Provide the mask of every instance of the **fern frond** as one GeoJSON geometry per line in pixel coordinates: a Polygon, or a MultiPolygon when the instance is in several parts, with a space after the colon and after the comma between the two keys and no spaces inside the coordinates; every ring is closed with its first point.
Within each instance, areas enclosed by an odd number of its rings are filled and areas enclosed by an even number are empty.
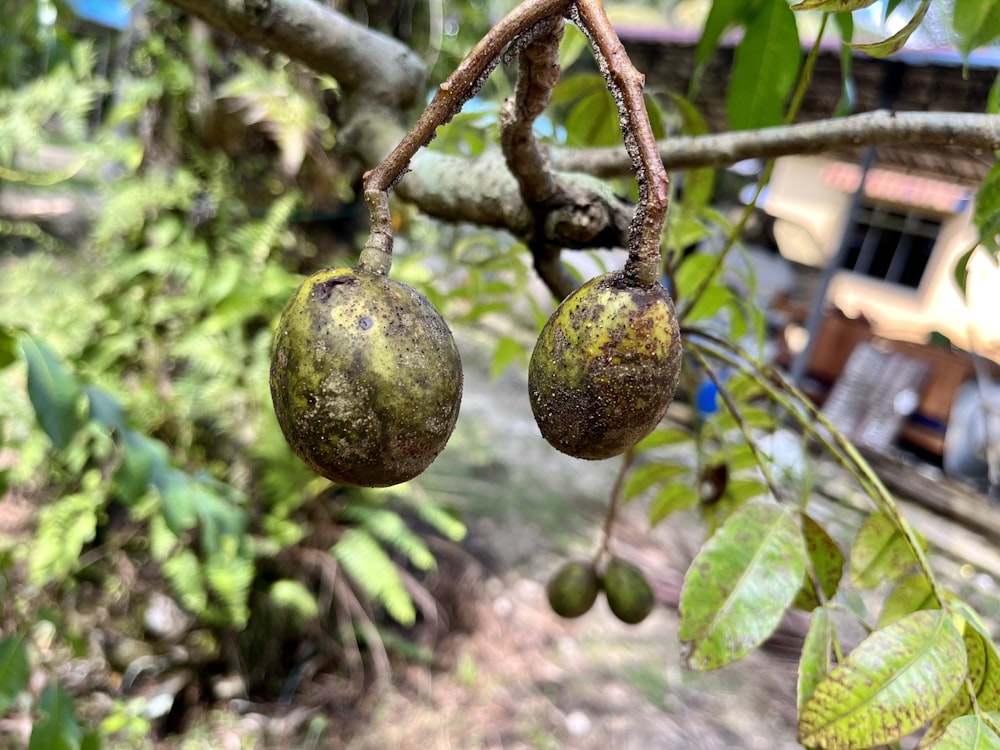
{"type": "Polygon", "coordinates": [[[147,218],[165,210],[187,210],[201,187],[200,182],[188,170],[176,169],[169,174],[161,173],[147,174],[137,178],[115,181],[107,196],[100,217],[93,230],[92,238],[98,247],[103,247],[114,238],[127,236],[140,229],[147,218]]]}
{"type": "Polygon", "coordinates": [[[31,240],[46,250],[59,253],[68,253],[69,249],[62,241],[30,222],[0,220],[0,236],[8,236],[31,240]]]}
{"type": "Polygon", "coordinates": [[[230,545],[224,544],[222,549],[216,554],[211,556],[204,566],[205,577],[211,590],[219,599],[227,616],[227,620],[238,628],[242,628],[249,617],[248,597],[256,572],[254,562],[250,559],[240,556],[230,545]]]}
{"type": "Polygon", "coordinates": [[[73,571],[84,545],[95,537],[97,523],[97,510],[101,503],[101,498],[93,493],[81,493],[63,497],[39,511],[38,528],[29,562],[29,576],[36,585],[43,585],[55,580],[62,580],[73,571]]]}
{"type": "Polygon", "coordinates": [[[273,249],[277,247],[299,202],[300,196],[297,192],[291,191],[282,195],[270,205],[267,212],[263,218],[243,225],[233,232],[227,244],[240,255],[247,258],[252,268],[259,269],[267,259],[273,249]]]}
{"type": "Polygon", "coordinates": [[[359,503],[351,503],[342,511],[341,516],[346,520],[355,522],[385,544],[401,552],[417,568],[425,571],[433,569],[436,564],[435,558],[426,545],[408,526],[401,516],[391,509],[374,507],[359,503]]]}
{"type": "Polygon", "coordinates": [[[183,549],[163,563],[162,571],[170,583],[182,606],[188,611],[194,613],[204,612],[208,605],[208,593],[201,564],[194,552],[189,549],[183,549]]]}
{"type": "Polygon", "coordinates": [[[241,71],[219,86],[219,96],[232,101],[234,110],[242,113],[243,120],[248,124],[258,125],[275,142],[281,153],[281,167],[286,174],[293,175],[300,169],[311,141],[317,138],[319,132],[329,129],[330,123],[319,107],[317,97],[312,96],[293,80],[287,64],[273,69],[245,56],[239,60],[241,71]]]}
{"type": "Polygon", "coordinates": [[[436,501],[432,495],[417,482],[411,481],[393,488],[393,493],[402,501],[417,512],[420,518],[449,540],[453,542],[459,542],[466,536],[467,528],[463,522],[450,510],[436,501]]]}
{"type": "Polygon", "coordinates": [[[416,611],[412,600],[403,583],[396,566],[377,541],[368,531],[359,528],[347,529],[330,551],[354,583],[370,598],[383,606],[386,612],[398,622],[406,626],[412,626],[416,620],[416,611]]]}

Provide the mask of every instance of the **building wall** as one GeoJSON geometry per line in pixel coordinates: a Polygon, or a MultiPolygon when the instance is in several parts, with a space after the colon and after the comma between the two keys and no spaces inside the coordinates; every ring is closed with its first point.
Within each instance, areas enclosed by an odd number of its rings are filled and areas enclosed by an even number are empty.
{"type": "MultiPolygon", "coordinates": [[[[963,302],[953,279],[953,271],[958,260],[976,239],[976,230],[971,224],[972,207],[971,200],[962,212],[942,217],[941,229],[919,287],[912,289],[847,271],[837,272],[828,290],[827,301],[851,317],[863,316],[870,320],[876,333],[887,338],[917,342],[926,341],[932,332],[941,332],[962,348],[974,349],[997,359],[1000,355],[1000,271],[984,256],[975,258],[969,268],[969,303],[963,302]]],[[[827,183],[821,173],[833,161],[822,157],[787,157],[779,160],[766,199],[765,210],[776,218],[775,235],[781,254],[792,261],[821,268],[835,256],[848,223],[851,195],[827,183]]]]}

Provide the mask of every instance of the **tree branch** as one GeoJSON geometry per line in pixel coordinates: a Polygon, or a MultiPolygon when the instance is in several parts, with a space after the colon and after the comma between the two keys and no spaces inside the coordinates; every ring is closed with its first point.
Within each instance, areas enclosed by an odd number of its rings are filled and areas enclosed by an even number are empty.
{"type": "MultiPolygon", "coordinates": [[[[701,136],[675,136],[659,143],[659,152],[666,169],[689,169],[699,167],[723,167],[748,158],[768,158],[796,154],[815,154],[847,147],[908,144],[945,145],[991,151],[1000,150],[1000,115],[944,112],[896,112],[880,110],[836,119],[829,119],[793,125],[701,136]]],[[[566,171],[579,171],[603,178],[623,176],[632,172],[631,160],[623,147],[582,149],[552,149],[550,156],[555,168],[566,171]]]]}
{"type": "Polygon", "coordinates": [[[520,51],[517,81],[514,96],[505,101],[499,114],[500,147],[509,170],[517,181],[520,195],[533,216],[528,244],[532,254],[535,270],[556,299],[564,299],[578,286],[560,260],[562,245],[554,243],[546,236],[547,218],[551,211],[566,203],[569,194],[550,169],[546,156],[539,147],[533,132],[534,121],[547,108],[553,89],[560,78],[559,49],[565,23],[561,16],[553,16],[538,24],[534,38],[520,51]]]}
{"type": "Polygon", "coordinates": [[[424,93],[426,71],[418,55],[401,42],[366,27],[312,0],[168,0],[172,4],[218,28],[228,31],[246,40],[300,61],[317,71],[331,75],[347,90],[364,90],[369,98],[400,111],[410,108],[424,93]]]}

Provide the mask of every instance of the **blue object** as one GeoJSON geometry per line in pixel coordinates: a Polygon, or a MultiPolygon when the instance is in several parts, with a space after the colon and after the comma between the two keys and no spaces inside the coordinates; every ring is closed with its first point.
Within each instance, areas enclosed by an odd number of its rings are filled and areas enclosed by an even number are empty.
{"type": "Polygon", "coordinates": [[[120,31],[125,29],[129,25],[131,14],[131,5],[124,0],[66,0],[69,6],[80,19],[108,28],[120,31]]]}
{"type": "Polygon", "coordinates": [[[695,409],[700,418],[708,417],[717,412],[719,408],[718,401],[718,388],[712,380],[706,380],[699,385],[696,391],[695,398],[695,409]]]}

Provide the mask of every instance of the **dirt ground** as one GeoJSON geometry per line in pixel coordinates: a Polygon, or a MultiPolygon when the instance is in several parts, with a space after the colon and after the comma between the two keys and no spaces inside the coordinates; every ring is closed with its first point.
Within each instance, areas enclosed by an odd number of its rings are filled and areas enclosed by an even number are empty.
{"type": "Polygon", "coordinates": [[[448,671],[410,667],[400,686],[384,692],[375,704],[370,721],[337,747],[358,750],[419,746],[430,750],[458,748],[610,748],[795,748],[795,654],[759,651],[740,663],[713,673],[693,673],[681,668],[674,601],[688,560],[695,554],[702,533],[693,517],[669,521],[650,533],[640,504],[628,506],[617,531],[614,551],[638,564],[647,573],[661,603],[645,622],[632,628],[616,621],[602,600],[583,618],[566,622],[549,611],[543,583],[562,559],[589,555],[596,540],[618,462],[582,462],[562,456],[545,444],[532,421],[523,372],[509,371],[497,381],[488,380],[474,340],[463,342],[467,382],[459,426],[450,446],[422,481],[431,489],[454,491],[471,529],[466,546],[484,565],[470,573],[476,581],[475,631],[456,640],[448,671]]]}

